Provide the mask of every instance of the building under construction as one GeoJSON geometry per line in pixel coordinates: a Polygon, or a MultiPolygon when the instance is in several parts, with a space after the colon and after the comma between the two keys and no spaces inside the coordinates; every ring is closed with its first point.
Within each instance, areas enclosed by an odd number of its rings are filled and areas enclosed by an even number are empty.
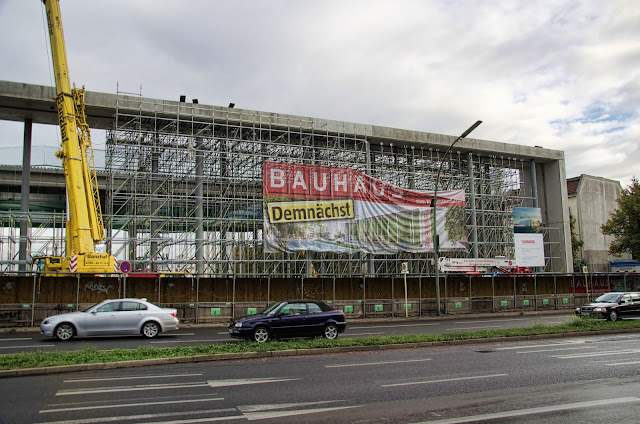
{"type": "MultiPolygon", "coordinates": [[[[445,154],[457,137],[430,133],[201,104],[194,102],[161,100],[120,93],[114,95],[88,92],[86,98],[89,125],[107,130],[105,172],[100,178],[108,250],[120,261],[128,260],[134,270],[174,272],[213,276],[266,277],[310,276],[331,277],[399,275],[402,262],[408,262],[411,274],[428,274],[434,271],[434,255],[430,252],[389,254],[312,252],[266,253],[263,244],[263,161],[274,161],[354,169],[395,186],[413,190],[434,191],[439,170],[438,190],[465,189],[464,230],[468,248],[463,252],[447,252],[449,256],[472,258],[514,257],[513,207],[536,207],[541,209],[546,266],[536,271],[570,272],[571,256],[564,157],[561,151],[464,138],[445,154]]],[[[50,217],[32,225],[28,238],[37,233],[51,238],[51,242],[27,242],[28,249],[50,254],[64,246],[60,215],[50,210],[50,217]]],[[[41,87],[30,122],[55,124],[55,115],[39,104],[52,103],[53,94],[47,97],[47,87],[41,87]]],[[[19,92],[26,89],[4,82],[0,101],[6,107],[22,97],[34,103],[33,96],[19,92]]],[[[17,252],[17,248],[6,249],[13,241],[4,236],[5,251],[17,252]]],[[[17,120],[15,113],[0,118],[17,120]]]]}

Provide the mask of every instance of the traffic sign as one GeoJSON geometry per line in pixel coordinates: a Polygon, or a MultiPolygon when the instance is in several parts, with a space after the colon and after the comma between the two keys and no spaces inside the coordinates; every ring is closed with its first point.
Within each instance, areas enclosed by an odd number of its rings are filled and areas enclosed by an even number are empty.
{"type": "Polygon", "coordinates": [[[120,271],[125,274],[130,272],[131,270],[131,263],[125,260],[120,263],[120,271]]]}

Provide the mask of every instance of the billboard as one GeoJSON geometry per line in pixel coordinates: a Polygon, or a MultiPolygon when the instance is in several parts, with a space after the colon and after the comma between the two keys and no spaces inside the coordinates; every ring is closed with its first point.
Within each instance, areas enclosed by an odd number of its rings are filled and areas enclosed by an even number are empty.
{"type": "Polygon", "coordinates": [[[514,227],[514,236],[516,261],[519,267],[545,267],[542,220],[540,208],[524,207],[513,207],[514,227]]]}
{"type": "MultiPolygon", "coordinates": [[[[314,251],[319,252],[393,254],[401,252],[433,252],[431,222],[433,192],[405,189],[375,178],[355,169],[350,168],[265,161],[263,165],[264,239],[265,251],[269,253],[284,252],[314,251]]],[[[438,192],[436,226],[440,242],[440,250],[465,250],[467,242],[464,217],[465,193],[463,189],[438,192]]]]}

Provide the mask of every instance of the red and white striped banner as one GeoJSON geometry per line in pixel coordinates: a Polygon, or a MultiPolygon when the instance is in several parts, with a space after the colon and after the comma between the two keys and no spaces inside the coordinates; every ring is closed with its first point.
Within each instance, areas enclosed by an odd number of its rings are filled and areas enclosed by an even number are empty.
{"type": "Polygon", "coordinates": [[[78,261],[78,257],[76,256],[71,256],[70,259],[70,272],[77,272],[78,261]]]}
{"type": "Polygon", "coordinates": [[[114,261],[113,259],[114,265],[114,273],[118,273],[119,272],[119,268],[117,259],[114,257],[113,256],[114,261]]]}

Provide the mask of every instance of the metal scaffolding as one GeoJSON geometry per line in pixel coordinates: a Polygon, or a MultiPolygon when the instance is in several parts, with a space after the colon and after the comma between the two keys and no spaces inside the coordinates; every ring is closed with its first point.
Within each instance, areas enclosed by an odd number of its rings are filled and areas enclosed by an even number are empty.
{"type": "MultiPolygon", "coordinates": [[[[533,192],[524,184],[525,163],[520,159],[472,154],[452,151],[445,157],[436,147],[385,144],[373,139],[357,124],[317,121],[301,117],[286,117],[286,123],[274,122],[272,114],[217,107],[217,113],[195,103],[180,103],[173,113],[168,113],[161,102],[141,98],[134,109],[129,95],[126,108],[119,106],[119,97],[114,128],[107,133],[106,164],[108,179],[105,224],[112,253],[120,260],[130,260],[134,270],[196,273],[202,275],[254,277],[259,276],[331,276],[338,277],[399,274],[402,262],[410,262],[411,273],[430,273],[433,269],[433,255],[428,253],[404,253],[395,255],[341,254],[310,252],[289,254],[264,252],[262,238],[263,214],[262,179],[262,161],[276,161],[352,168],[403,188],[433,191],[438,167],[443,166],[438,190],[465,189],[467,198],[465,232],[469,247],[467,252],[447,253],[461,257],[514,257],[512,207],[535,206],[533,192]]],[[[554,256],[554,247],[545,233],[545,254],[548,262],[554,256]]]]}

